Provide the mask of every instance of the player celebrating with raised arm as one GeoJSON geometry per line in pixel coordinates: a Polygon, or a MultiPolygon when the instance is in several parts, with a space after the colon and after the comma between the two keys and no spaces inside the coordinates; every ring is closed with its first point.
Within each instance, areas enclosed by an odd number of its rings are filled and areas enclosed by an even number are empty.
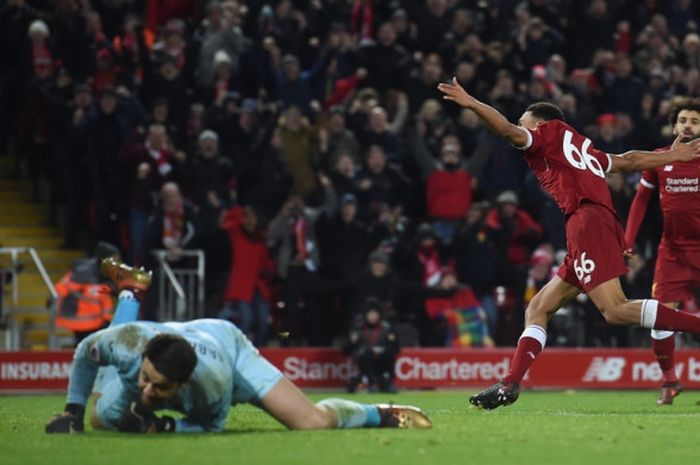
{"type": "Polygon", "coordinates": [[[519,394],[519,383],[546,343],[548,320],[561,306],[582,292],[586,293],[610,325],[637,325],[649,329],[686,331],[700,334],[700,318],[679,312],[652,299],[628,300],[622,290],[618,277],[626,272],[624,232],[613,208],[610,194],[605,179],[605,173],[616,171],[639,171],[674,162],[696,160],[700,154],[700,140],[682,144],[680,137],[675,140],[670,150],[662,152],[631,151],[618,155],[609,155],[594,148],[590,140],[565,123],[562,111],[557,106],[544,102],[531,104],[521,117],[518,125],[514,125],[496,110],[473,97],[453,78],[452,82],[437,85],[443,97],[475,112],[490,130],[522,151],[525,159],[540,183],[554,199],[566,216],[567,255],[556,276],[533,297],[526,310],[524,330],[520,338],[508,372],[504,379],[470,398],[470,402],[477,407],[492,409],[515,402],[519,394]]]}
{"type": "MultiPolygon", "coordinates": [[[[658,187],[660,204],[663,215],[663,234],[659,245],[651,294],[653,298],[658,300],[668,307],[677,308],[681,302],[692,298],[694,288],[700,288],[700,159],[687,163],[676,163],[669,160],[665,165],[644,171],[636,194],[632,203],[626,227],[625,240],[629,253],[633,253],[637,234],[653,192],[658,187]]],[[[673,331],[651,329],[651,336],[653,349],[663,374],[663,383],[657,405],[670,405],[682,389],[676,373],[674,360],[675,340],[673,331]]],[[[683,98],[672,106],[669,117],[674,135],[679,136],[685,141],[696,139],[700,134],[700,98],[683,98]]],[[[669,150],[665,147],[659,150],[669,150]]]]}
{"type": "Polygon", "coordinates": [[[231,406],[237,403],[248,402],[260,407],[289,429],[314,429],[372,427],[431,428],[431,422],[421,410],[415,407],[386,404],[365,404],[339,399],[326,399],[314,404],[276,368],[265,359],[236,326],[225,320],[202,319],[179,323],[127,322],[136,318],[140,304],[132,291],[144,291],[150,284],[150,274],[115,262],[102,266],[103,272],[116,283],[120,291],[115,317],[121,323],[95,333],[83,340],[76,349],[71,372],[65,411],[48,422],[45,430],[50,433],[82,432],[86,404],[95,383],[96,393],[91,421],[92,427],[142,433],[223,431],[231,406]],[[157,416],[154,411],[168,409],[184,413],[184,418],[157,416]],[[103,378],[95,382],[99,367],[106,367],[103,378]]]}

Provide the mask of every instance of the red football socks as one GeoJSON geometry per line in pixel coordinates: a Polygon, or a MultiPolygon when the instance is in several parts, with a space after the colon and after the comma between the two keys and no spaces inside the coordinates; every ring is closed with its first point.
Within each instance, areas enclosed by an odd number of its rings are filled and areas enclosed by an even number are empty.
{"type": "Polygon", "coordinates": [[[658,302],[656,317],[652,327],[654,329],[674,331],[692,332],[690,333],[700,334],[700,318],[695,316],[663,305],[658,302]]]}
{"type": "Polygon", "coordinates": [[[510,383],[514,382],[519,383],[523,378],[537,356],[545,346],[546,340],[546,330],[536,325],[530,325],[525,330],[520,338],[514,355],[511,361],[510,369],[503,381],[510,383]]]}
{"type": "Polygon", "coordinates": [[[675,370],[675,362],[674,358],[675,344],[675,336],[672,335],[663,339],[656,339],[652,338],[652,346],[663,375],[664,382],[669,383],[678,381],[675,370]]]}

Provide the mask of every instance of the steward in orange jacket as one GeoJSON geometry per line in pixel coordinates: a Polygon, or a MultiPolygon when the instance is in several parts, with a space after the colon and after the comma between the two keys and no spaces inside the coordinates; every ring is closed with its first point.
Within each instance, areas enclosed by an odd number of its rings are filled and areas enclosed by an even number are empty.
{"type": "Polygon", "coordinates": [[[92,258],[88,259],[77,260],[72,269],[68,271],[56,285],[58,295],[57,306],[56,326],[74,332],[76,337],[76,343],[89,334],[102,328],[111,321],[114,309],[114,304],[111,287],[106,283],[101,283],[97,259],[92,258]]]}

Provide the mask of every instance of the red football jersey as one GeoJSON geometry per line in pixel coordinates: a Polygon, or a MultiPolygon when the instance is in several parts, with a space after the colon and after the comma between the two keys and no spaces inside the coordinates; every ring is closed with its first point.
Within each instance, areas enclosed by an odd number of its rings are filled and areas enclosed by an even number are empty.
{"type": "Polygon", "coordinates": [[[524,157],[543,188],[547,190],[567,217],[577,210],[582,203],[588,202],[601,205],[615,213],[605,175],[612,168],[612,161],[609,155],[593,147],[591,141],[567,124],[559,120],[551,120],[542,124],[535,130],[525,130],[529,133],[527,145],[518,148],[524,151],[524,157]]]}
{"type": "MultiPolygon", "coordinates": [[[[678,162],[665,165],[643,172],[640,182],[644,187],[651,189],[659,188],[659,198],[664,220],[663,231],[664,240],[671,246],[688,249],[700,249],[700,159],[688,162],[678,162]]],[[[658,150],[668,150],[670,146],[658,150]]]]}

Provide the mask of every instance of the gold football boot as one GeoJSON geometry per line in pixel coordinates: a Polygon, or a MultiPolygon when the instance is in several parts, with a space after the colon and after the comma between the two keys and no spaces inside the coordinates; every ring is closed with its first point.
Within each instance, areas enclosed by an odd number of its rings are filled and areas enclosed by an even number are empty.
{"type": "Polygon", "coordinates": [[[115,284],[119,290],[126,288],[144,292],[149,288],[152,278],[152,272],[144,270],[143,268],[137,268],[131,267],[119,261],[112,258],[106,258],[101,261],[100,268],[101,273],[115,284]]]}
{"type": "Polygon", "coordinates": [[[400,428],[404,429],[408,428],[427,429],[432,427],[432,422],[420,408],[413,406],[405,405],[383,404],[377,404],[381,419],[380,427],[395,428],[400,428]]]}

